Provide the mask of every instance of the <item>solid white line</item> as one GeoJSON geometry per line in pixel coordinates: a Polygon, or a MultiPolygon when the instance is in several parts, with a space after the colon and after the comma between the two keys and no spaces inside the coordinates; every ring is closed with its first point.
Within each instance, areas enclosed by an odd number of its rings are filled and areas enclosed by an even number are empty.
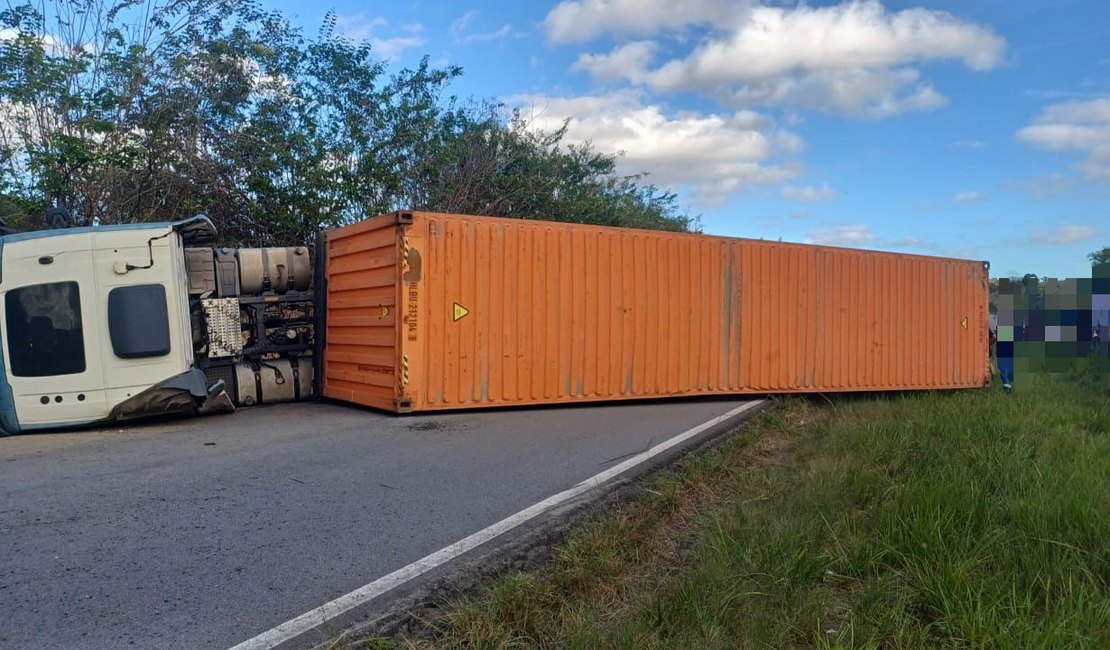
{"type": "Polygon", "coordinates": [[[553,508],[603,484],[607,481],[691,438],[766,401],[753,400],[673,437],[581,482],[575,486],[541,501],[490,526],[366,585],[234,646],[231,650],[269,650],[444,564],[553,508]]]}

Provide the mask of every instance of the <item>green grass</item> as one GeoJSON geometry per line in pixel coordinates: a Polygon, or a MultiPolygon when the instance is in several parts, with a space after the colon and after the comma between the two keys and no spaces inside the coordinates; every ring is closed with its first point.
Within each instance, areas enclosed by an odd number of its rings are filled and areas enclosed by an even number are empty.
{"type": "Polygon", "coordinates": [[[428,638],[372,641],[373,646],[636,648],[935,648],[939,647],[1110,648],[1110,402],[1106,394],[1061,377],[1021,377],[1016,395],[1004,397],[999,389],[835,399],[830,404],[788,399],[716,448],[695,455],[649,482],[642,496],[576,528],[551,561],[534,571],[504,575],[479,596],[455,600],[427,624],[428,638]]]}

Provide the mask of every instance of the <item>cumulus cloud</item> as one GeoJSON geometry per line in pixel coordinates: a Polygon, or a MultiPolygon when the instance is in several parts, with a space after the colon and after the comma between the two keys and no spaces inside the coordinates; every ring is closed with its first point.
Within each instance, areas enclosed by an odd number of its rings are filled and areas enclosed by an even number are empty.
{"type": "Polygon", "coordinates": [[[842,225],[829,229],[818,229],[809,231],[803,243],[833,246],[858,247],[863,247],[873,244],[877,238],[868,225],[862,224],[852,224],[850,225],[842,225]]]}
{"type": "Polygon", "coordinates": [[[811,203],[821,202],[829,200],[836,197],[836,193],[827,183],[823,183],[819,186],[812,185],[800,186],[787,186],[783,187],[780,193],[782,197],[787,200],[811,203]]]}
{"type": "Polygon", "coordinates": [[[1018,139],[1039,148],[1054,151],[1074,151],[1087,155],[1076,167],[1088,178],[1104,182],[1110,182],[1110,97],[1084,101],[1068,101],[1047,106],[1034,121],[1017,132],[1018,139]]]}
{"type": "Polygon", "coordinates": [[[643,40],[621,45],[607,53],[582,53],[575,66],[605,81],[621,79],[662,92],[701,92],[738,105],[770,105],[827,110],[849,115],[878,118],[908,111],[930,110],[946,104],[946,98],[921,76],[917,66],[931,61],[954,60],[973,70],[987,70],[1000,64],[1007,43],[988,28],[962,20],[946,12],[917,8],[891,12],[876,0],[849,0],[832,6],[767,6],[752,3],[698,2],[647,3],[645,11],[637,12],[641,3],[622,0],[577,0],[560,3],[549,15],[545,24],[552,41],[570,40],[569,16],[592,16],[589,26],[575,33],[580,41],[607,32],[650,36],[666,29],[698,24],[712,25],[706,37],[686,55],[656,63],[660,49],[655,41],[643,40]]]}
{"type": "Polygon", "coordinates": [[[656,72],[656,82],[662,86],[680,87],[701,82],[741,82],[778,77],[799,70],[876,70],[932,59],[958,59],[971,69],[988,69],[998,64],[1004,47],[1003,40],[982,27],[962,22],[947,13],[922,9],[911,9],[890,13],[876,0],[861,0],[824,7],[757,7],[747,14],[748,18],[723,38],[710,41],[697,48],[688,58],[668,63],[656,72]]]}
{"type": "Polygon", "coordinates": [[[972,190],[958,191],[952,196],[952,201],[956,203],[963,203],[980,202],[984,200],[986,196],[981,192],[972,190]]]}
{"type": "Polygon", "coordinates": [[[920,73],[910,67],[896,70],[872,70],[864,69],[804,72],[791,76],[751,82],[730,90],[720,89],[717,93],[719,98],[737,105],[785,105],[794,109],[810,109],[831,111],[851,116],[876,119],[913,111],[929,111],[946,105],[948,100],[929,83],[919,81],[920,73]]]}
{"type": "Polygon", "coordinates": [[[579,56],[572,69],[586,71],[600,81],[612,82],[627,78],[635,83],[645,80],[641,75],[653,61],[657,45],[650,41],[636,41],[618,47],[606,54],[595,54],[585,53],[579,56]]]}
{"type": "Polygon", "coordinates": [[[689,188],[694,201],[704,205],[720,202],[735,193],[754,186],[780,183],[796,174],[796,166],[781,159],[800,150],[803,142],[797,135],[784,129],[767,117],[751,111],[739,111],[727,114],[669,111],[657,104],[645,103],[637,92],[624,91],[602,96],[559,97],[528,95],[509,98],[510,104],[522,107],[534,127],[552,131],[569,119],[567,141],[571,143],[592,143],[599,151],[623,153],[618,163],[621,173],[649,172],[652,183],[672,189],[689,188]]]}
{"type": "Polygon", "coordinates": [[[386,59],[397,59],[404,50],[425,44],[425,40],[417,34],[424,29],[420,23],[402,26],[402,34],[384,37],[379,34],[380,30],[389,26],[389,22],[382,17],[368,17],[365,13],[336,15],[336,32],[352,42],[365,42],[370,44],[374,52],[386,59]]]}

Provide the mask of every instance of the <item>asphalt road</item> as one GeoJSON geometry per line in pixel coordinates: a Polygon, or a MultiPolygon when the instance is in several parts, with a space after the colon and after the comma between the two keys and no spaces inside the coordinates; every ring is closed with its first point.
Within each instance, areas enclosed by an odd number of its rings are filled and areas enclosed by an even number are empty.
{"type": "Polygon", "coordinates": [[[627,457],[738,406],[745,401],[719,399],[464,413],[401,418],[333,404],[291,404],[244,410],[232,415],[92,431],[37,434],[0,438],[0,613],[0,647],[131,648],[227,648],[403,566],[602,471],[627,457]]]}

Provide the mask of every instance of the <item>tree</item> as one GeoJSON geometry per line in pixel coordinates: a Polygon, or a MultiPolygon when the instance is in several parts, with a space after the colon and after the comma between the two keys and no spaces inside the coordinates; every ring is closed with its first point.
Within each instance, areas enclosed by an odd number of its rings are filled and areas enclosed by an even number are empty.
{"type": "Polygon", "coordinates": [[[533,131],[522,119],[488,103],[459,105],[445,90],[462,72],[458,67],[434,68],[425,57],[417,66],[391,74],[367,43],[352,43],[336,33],[334,14],[328,15],[316,36],[307,36],[278,13],[262,9],[256,0],[57,0],[0,10],[0,181],[0,192],[15,220],[59,205],[70,208],[80,223],[107,223],[179,219],[203,212],[213,219],[227,244],[290,244],[310,238],[319,227],[346,223],[402,207],[683,230],[697,222],[679,210],[675,196],[643,182],[643,176],[615,174],[616,157],[585,146],[562,146],[566,127],[550,134],[533,131]]]}
{"type": "Polygon", "coordinates": [[[426,193],[413,203],[442,211],[680,231],[697,227],[697,220],[679,208],[676,195],[644,182],[644,175],[620,175],[616,173],[617,156],[596,151],[590,144],[563,146],[567,124],[552,133],[536,130],[516,111],[504,116],[500,105],[487,104],[454,113],[450,119],[451,131],[439,141],[441,146],[425,159],[422,187],[426,193]]]}
{"type": "Polygon", "coordinates": [[[328,17],[317,38],[307,39],[278,14],[261,10],[256,3],[232,0],[136,1],[77,0],[55,3],[51,19],[28,3],[0,13],[0,28],[16,35],[0,44],[0,99],[9,110],[0,130],[3,189],[36,202],[40,211],[57,204],[70,207],[83,222],[105,223],[184,218],[198,212],[209,214],[229,242],[279,243],[305,239],[318,227],[388,211],[397,192],[396,161],[404,158],[418,107],[435,104],[445,83],[460,73],[457,68],[434,70],[426,63],[384,80],[384,65],[366,44],[352,44],[334,35],[334,17],[328,17]]]}
{"type": "Polygon", "coordinates": [[[1110,263],[1110,247],[1104,247],[1100,250],[1094,251],[1088,254],[1088,258],[1092,265],[1093,266],[1110,263]]]}

